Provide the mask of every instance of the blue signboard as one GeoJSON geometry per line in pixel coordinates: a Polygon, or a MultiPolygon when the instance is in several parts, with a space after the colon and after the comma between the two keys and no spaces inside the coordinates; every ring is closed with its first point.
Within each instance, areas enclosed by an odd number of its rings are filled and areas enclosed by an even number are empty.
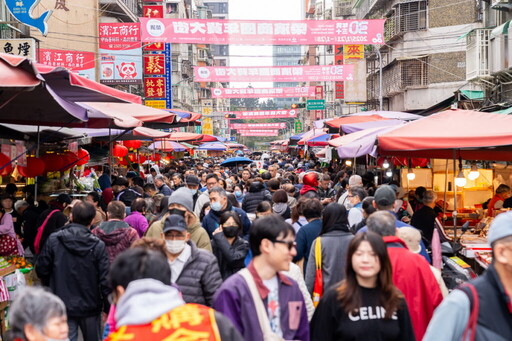
{"type": "Polygon", "coordinates": [[[4,0],[7,7],[12,16],[17,20],[26,25],[38,29],[44,37],[48,34],[48,27],[47,22],[52,12],[51,10],[44,12],[39,18],[35,18],[31,15],[34,9],[41,0],[4,0]]]}
{"type": "Polygon", "coordinates": [[[165,43],[165,52],[164,50],[165,58],[165,66],[166,90],[166,108],[168,109],[172,109],[173,105],[172,82],[172,63],[171,44],[169,43],[165,43]]]}

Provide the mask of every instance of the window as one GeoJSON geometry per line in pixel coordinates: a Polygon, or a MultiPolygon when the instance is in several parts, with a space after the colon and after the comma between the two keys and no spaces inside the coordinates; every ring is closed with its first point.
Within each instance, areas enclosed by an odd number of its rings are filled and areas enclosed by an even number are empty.
{"type": "Polygon", "coordinates": [[[407,32],[413,31],[424,30],[427,28],[427,2],[423,0],[421,1],[413,1],[396,4],[393,9],[385,24],[385,30],[386,40],[390,40],[397,35],[407,32]]]}

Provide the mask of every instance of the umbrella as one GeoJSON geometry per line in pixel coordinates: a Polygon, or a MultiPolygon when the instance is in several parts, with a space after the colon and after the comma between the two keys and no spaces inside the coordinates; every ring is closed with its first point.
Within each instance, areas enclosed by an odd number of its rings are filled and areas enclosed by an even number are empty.
{"type": "Polygon", "coordinates": [[[151,144],[148,148],[152,150],[157,149],[155,150],[159,150],[163,152],[182,152],[186,150],[187,150],[187,148],[181,144],[173,141],[165,140],[163,141],[157,141],[151,144]]]}
{"type": "Polygon", "coordinates": [[[234,157],[227,159],[220,164],[221,166],[228,167],[238,166],[240,164],[249,164],[253,163],[253,160],[250,159],[245,157],[234,157]]]}
{"type": "Polygon", "coordinates": [[[212,142],[208,143],[205,143],[203,144],[197,148],[198,150],[217,151],[224,151],[228,148],[223,144],[218,142],[212,142]]]}

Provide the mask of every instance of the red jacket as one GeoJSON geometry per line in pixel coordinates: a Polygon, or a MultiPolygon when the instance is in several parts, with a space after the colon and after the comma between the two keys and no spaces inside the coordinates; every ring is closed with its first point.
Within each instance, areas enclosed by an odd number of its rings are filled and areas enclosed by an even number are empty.
{"type": "Polygon", "coordinates": [[[428,263],[423,257],[408,250],[404,242],[396,236],[388,236],[383,238],[387,245],[393,273],[393,281],[395,285],[404,295],[407,304],[417,340],[422,340],[431,318],[435,309],[441,302],[443,298],[440,288],[432,272],[428,263]]]}

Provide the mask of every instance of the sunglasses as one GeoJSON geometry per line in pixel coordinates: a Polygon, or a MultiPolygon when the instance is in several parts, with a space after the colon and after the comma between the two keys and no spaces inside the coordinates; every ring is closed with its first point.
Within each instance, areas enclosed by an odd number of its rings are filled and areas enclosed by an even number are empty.
{"type": "Polygon", "coordinates": [[[296,242],[294,241],[275,240],[274,240],[273,239],[272,243],[286,244],[288,248],[289,251],[293,250],[292,249],[292,248],[296,248],[297,246],[296,242]]]}

